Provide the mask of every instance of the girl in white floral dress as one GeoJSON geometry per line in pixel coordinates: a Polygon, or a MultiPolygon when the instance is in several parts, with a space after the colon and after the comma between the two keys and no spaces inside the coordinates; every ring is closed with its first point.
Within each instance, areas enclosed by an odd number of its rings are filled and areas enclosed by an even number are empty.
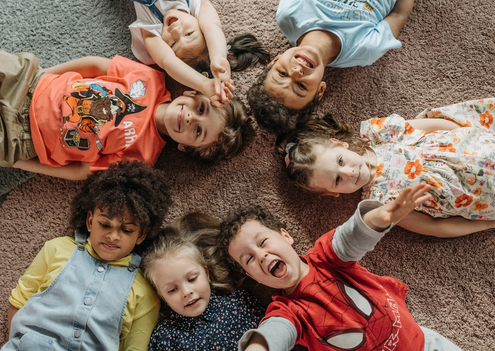
{"type": "Polygon", "coordinates": [[[432,200],[425,203],[396,225],[418,233],[442,237],[455,237],[495,227],[495,160],[495,137],[493,129],[493,116],[495,112],[495,98],[465,102],[441,108],[425,110],[413,120],[406,120],[395,113],[386,118],[373,118],[361,123],[361,141],[354,140],[349,127],[328,115],[311,121],[290,135],[282,144],[289,176],[299,185],[309,190],[336,197],[341,193],[351,193],[363,188],[363,197],[378,200],[385,203],[393,201],[404,188],[422,182],[431,184],[432,200]]]}

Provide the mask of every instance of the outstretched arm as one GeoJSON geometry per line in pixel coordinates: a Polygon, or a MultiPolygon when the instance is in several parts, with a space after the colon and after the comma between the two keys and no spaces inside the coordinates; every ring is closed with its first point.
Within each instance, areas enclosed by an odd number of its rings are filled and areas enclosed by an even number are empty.
{"type": "Polygon", "coordinates": [[[415,129],[423,130],[429,133],[441,130],[451,130],[463,127],[452,121],[444,119],[414,119],[405,121],[415,129]]]}
{"type": "Polygon", "coordinates": [[[74,180],[85,180],[90,173],[90,164],[87,162],[83,162],[75,161],[65,166],[58,167],[54,167],[44,164],[40,163],[38,158],[34,158],[27,160],[22,161],[18,161],[12,166],[15,168],[19,168],[28,171],[65,179],[74,180]]]}
{"type": "Polygon", "coordinates": [[[9,302],[8,311],[8,316],[7,322],[8,334],[10,334],[11,324],[12,319],[15,314],[16,314],[19,309],[18,309],[11,304],[9,302]]]}
{"type": "Polygon", "coordinates": [[[391,28],[393,34],[396,39],[400,32],[406,23],[408,18],[413,10],[414,0],[397,0],[394,7],[388,16],[384,20],[388,22],[391,28]]]}
{"type": "Polygon", "coordinates": [[[368,212],[363,217],[363,221],[372,229],[376,231],[383,231],[392,224],[399,222],[407,216],[419,205],[432,198],[432,194],[425,194],[432,186],[422,183],[413,186],[407,188],[393,201],[368,212]]]}
{"type": "Polygon", "coordinates": [[[52,74],[61,74],[67,72],[77,72],[85,78],[91,78],[99,76],[106,74],[111,60],[107,58],[92,56],[88,56],[69,61],[49,68],[45,69],[46,72],[52,74]]]}
{"type": "Polygon", "coordinates": [[[410,231],[420,234],[444,238],[450,238],[462,236],[489,229],[495,228],[495,220],[470,220],[462,217],[436,218],[424,213],[413,211],[398,223],[396,224],[399,226],[410,231]]]}

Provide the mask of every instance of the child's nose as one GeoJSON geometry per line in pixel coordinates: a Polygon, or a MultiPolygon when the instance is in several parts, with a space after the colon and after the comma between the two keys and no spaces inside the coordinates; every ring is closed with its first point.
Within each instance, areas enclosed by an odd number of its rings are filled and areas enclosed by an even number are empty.
{"type": "Polygon", "coordinates": [[[300,76],[302,76],[302,69],[300,65],[299,64],[295,64],[292,68],[291,71],[291,75],[300,76]]]}
{"type": "Polygon", "coordinates": [[[185,298],[192,294],[193,292],[193,290],[189,287],[185,286],[183,289],[183,294],[184,298],[185,298]]]}
{"type": "Polygon", "coordinates": [[[118,230],[111,230],[107,235],[110,240],[115,241],[119,239],[120,237],[118,230]]]}

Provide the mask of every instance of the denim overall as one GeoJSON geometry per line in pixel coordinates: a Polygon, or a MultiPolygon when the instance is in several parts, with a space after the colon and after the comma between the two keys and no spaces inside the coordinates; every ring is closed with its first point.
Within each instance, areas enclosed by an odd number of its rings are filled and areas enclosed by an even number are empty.
{"type": "MultiPolygon", "coordinates": [[[[130,0],[139,3],[147,7],[159,21],[163,23],[163,15],[160,11],[156,6],[155,3],[158,0],[130,0]]],[[[189,0],[186,0],[187,5],[189,6],[189,0]]]]}
{"type": "Polygon", "coordinates": [[[117,267],[96,259],[89,254],[85,248],[85,244],[87,236],[76,231],[76,240],[77,246],[64,268],[51,284],[45,291],[33,295],[15,315],[12,321],[9,342],[0,350],[28,350],[32,351],[59,350],[106,350],[117,351],[119,347],[119,340],[127,299],[135,278],[141,258],[132,252],[129,267],[117,267]]]}

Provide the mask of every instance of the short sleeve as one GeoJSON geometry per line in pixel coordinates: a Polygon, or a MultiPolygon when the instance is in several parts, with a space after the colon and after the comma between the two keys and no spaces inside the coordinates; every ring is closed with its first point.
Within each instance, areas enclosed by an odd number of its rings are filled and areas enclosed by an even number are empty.
{"type": "Polygon", "coordinates": [[[362,140],[367,141],[372,148],[376,145],[391,143],[389,144],[394,144],[400,142],[406,145],[411,145],[416,143],[419,139],[423,138],[426,133],[425,131],[415,129],[402,117],[396,114],[393,114],[385,118],[379,118],[377,117],[361,122],[360,136],[362,140]]]}
{"type": "Polygon", "coordinates": [[[144,39],[141,30],[142,28],[156,36],[161,37],[161,34],[163,26],[162,24],[147,7],[139,3],[134,2],[137,18],[129,27],[132,38],[132,44],[131,48],[134,55],[141,62],[148,65],[155,64],[149,53],[144,43],[144,39]]]}

